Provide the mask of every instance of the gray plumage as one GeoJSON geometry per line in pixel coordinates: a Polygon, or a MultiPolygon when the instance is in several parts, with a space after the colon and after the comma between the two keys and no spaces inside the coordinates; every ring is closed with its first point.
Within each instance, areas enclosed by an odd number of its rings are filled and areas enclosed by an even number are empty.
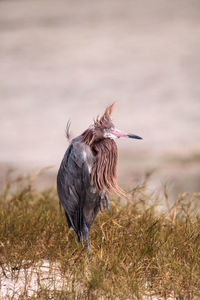
{"type": "Polygon", "coordinates": [[[64,208],[69,228],[72,228],[76,233],[78,242],[80,242],[83,234],[86,240],[88,251],[89,254],[89,245],[88,232],[101,206],[105,207],[105,203],[109,207],[107,194],[103,191],[97,192],[95,187],[92,186],[90,180],[90,174],[95,158],[90,147],[86,144],[80,141],[82,136],[73,139],[65,154],[58,172],[57,181],[57,187],[60,203],[64,208]]]}
{"type": "MultiPolygon", "coordinates": [[[[102,117],[97,119],[91,126],[82,133],[82,135],[72,140],[65,154],[58,172],[57,181],[57,187],[60,204],[63,206],[67,220],[68,226],[76,232],[78,242],[80,242],[83,235],[85,237],[89,255],[90,255],[89,240],[88,236],[90,228],[101,207],[109,209],[109,205],[107,193],[111,191],[118,192],[120,191],[116,181],[117,147],[114,141],[115,138],[126,137],[134,139],[142,139],[139,136],[121,131],[115,128],[111,118],[114,103],[107,107],[102,117]]],[[[70,124],[68,122],[67,129],[67,137],[69,137],[69,128],[70,124]]]]}

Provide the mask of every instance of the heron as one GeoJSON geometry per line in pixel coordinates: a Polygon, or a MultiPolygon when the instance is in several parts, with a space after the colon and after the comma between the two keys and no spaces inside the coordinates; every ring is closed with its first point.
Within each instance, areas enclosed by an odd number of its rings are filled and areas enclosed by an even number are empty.
{"type": "Polygon", "coordinates": [[[115,102],[105,109],[104,113],[101,117],[97,117],[91,125],[79,136],[72,140],[65,153],[58,172],[57,179],[57,188],[60,206],[63,206],[67,222],[69,228],[75,231],[77,237],[77,241],[81,242],[83,236],[86,242],[88,256],[90,259],[89,231],[99,211],[105,208],[109,209],[109,193],[113,191],[119,194],[121,190],[118,186],[117,181],[117,147],[114,140],[118,138],[125,137],[136,139],[143,139],[139,136],[131,133],[127,133],[115,128],[111,116],[115,102]]]}

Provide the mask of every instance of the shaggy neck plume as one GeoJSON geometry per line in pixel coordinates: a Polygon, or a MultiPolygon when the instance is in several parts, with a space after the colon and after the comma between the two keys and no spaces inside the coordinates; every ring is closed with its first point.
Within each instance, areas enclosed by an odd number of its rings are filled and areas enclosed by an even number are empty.
{"type": "Polygon", "coordinates": [[[118,156],[116,143],[112,139],[106,138],[99,141],[95,141],[95,137],[93,132],[89,128],[81,135],[83,136],[82,141],[90,146],[93,152],[96,157],[92,170],[91,175],[91,183],[95,186],[98,191],[104,190],[108,192],[113,191],[120,194],[121,192],[117,184],[117,168],[116,170],[117,162],[117,156],[118,156]]]}

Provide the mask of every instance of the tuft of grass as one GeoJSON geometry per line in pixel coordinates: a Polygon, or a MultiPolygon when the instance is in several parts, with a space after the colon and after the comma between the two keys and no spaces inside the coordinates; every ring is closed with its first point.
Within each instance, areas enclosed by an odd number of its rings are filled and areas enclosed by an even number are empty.
{"type": "MultiPolygon", "coordinates": [[[[17,293],[17,299],[150,299],[152,295],[165,299],[172,297],[176,299],[199,299],[200,295],[200,220],[199,207],[194,205],[200,198],[200,194],[181,194],[171,207],[165,190],[165,194],[168,209],[163,213],[157,213],[153,195],[147,193],[145,184],[135,188],[130,193],[130,198],[126,204],[120,204],[120,199],[113,196],[111,200],[111,207],[109,212],[105,211],[99,214],[90,231],[90,239],[92,255],[92,263],[88,261],[85,243],[77,244],[74,232],[68,230],[64,214],[60,215],[57,193],[55,187],[40,192],[34,189],[34,184],[32,178],[26,178],[26,183],[23,178],[10,182],[5,182],[5,186],[0,196],[0,274],[1,278],[0,291],[3,287],[2,282],[8,277],[17,283],[23,275],[23,288],[17,293]],[[37,287],[34,289],[30,276],[34,276],[37,287]],[[48,268],[44,270],[44,261],[48,263],[48,268]],[[44,274],[48,280],[44,282],[44,274]]],[[[6,295],[8,299],[15,299],[15,291],[12,295],[9,289],[6,295]]]]}

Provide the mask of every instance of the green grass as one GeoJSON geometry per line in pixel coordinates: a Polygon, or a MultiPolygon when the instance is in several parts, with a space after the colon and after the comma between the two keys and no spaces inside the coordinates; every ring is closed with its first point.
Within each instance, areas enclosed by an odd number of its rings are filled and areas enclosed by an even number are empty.
{"type": "Polygon", "coordinates": [[[38,274],[39,289],[29,297],[27,293],[28,283],[17,299],[117,299],[150,299],[150,295],[158,295],[164,299],[171,297],[178,299],[199,299],[200,295],[200,215],[198,209],[194,204],[200,200],[200,194],[190,195],[186,194],[180,195],[175,204],[171,208],[169,204],[166,191],[165,196],[168,208],[165,213],[156,213],[156,204],[151,204],[155,196],[147,193],[145,185],[139,186],[134,189],[127,204],[120,204],[120,199],[112,196],[110,210],[99,214],[90,231],[90,239],[92,255],[92,263],[88,261],[85,243],[77,244],[74,232],[68,230],[65,217],[60,214],[57,195],[55,187],[41,192],[35,190],[31,179],[25,181],[21,179],[14,182],[8,180],[0,197],[0,267],[1,277],[6,276],[8,270],[13,278],[17,278],[21,270],[27,270],[31,266],[35,266],[42,260],[48,260],[52,266],[56,264],[65,283],[61,288],[49,289],[40,282],[40,278],[38,274]]]}

